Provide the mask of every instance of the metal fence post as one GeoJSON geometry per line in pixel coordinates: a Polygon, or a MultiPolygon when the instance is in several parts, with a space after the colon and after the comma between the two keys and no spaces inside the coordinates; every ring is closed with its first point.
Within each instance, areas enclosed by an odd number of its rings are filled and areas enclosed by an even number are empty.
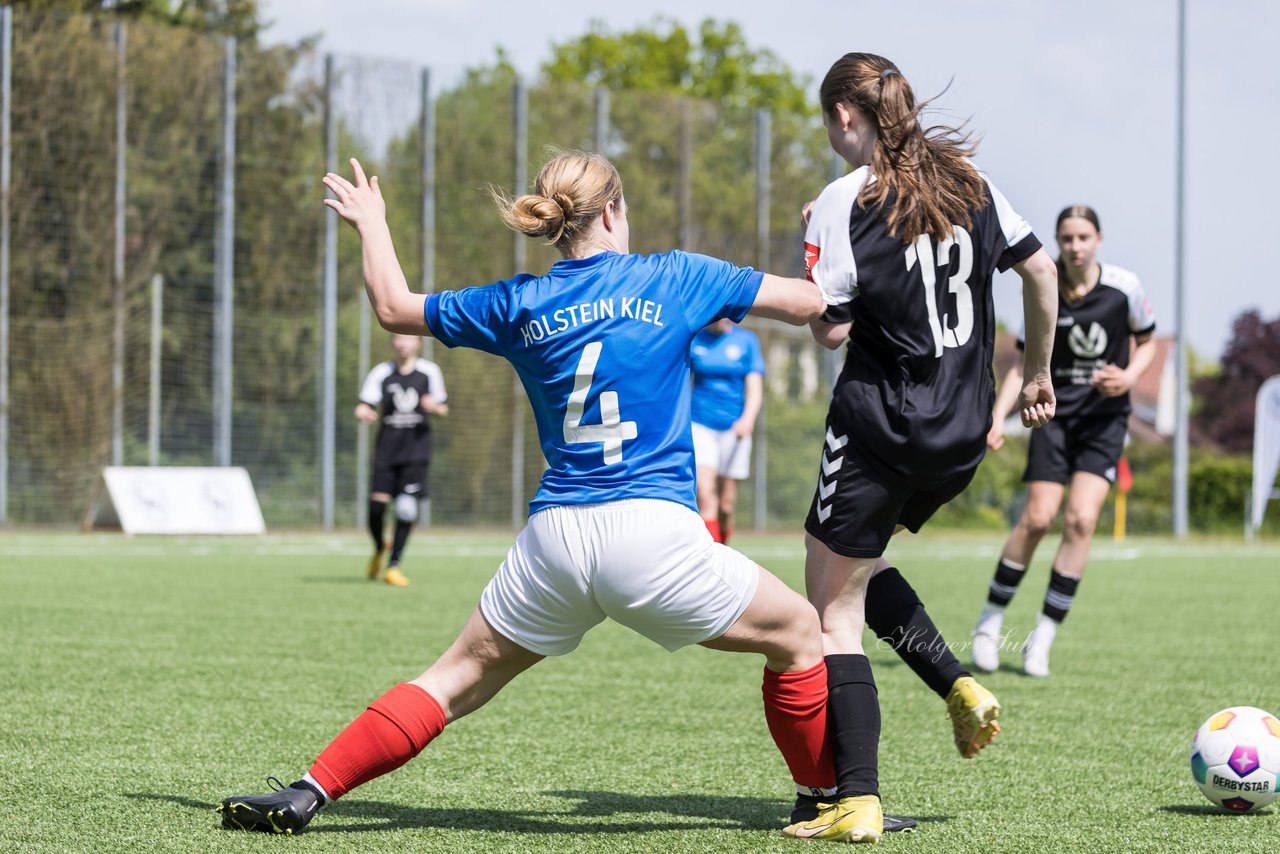
{"type": "Polygon", "coordinates": [[[163,327],[163,277],[159,274],[154,274],[151,280],[151,312],[148,419],[148,465],[157,467],[160,462],[160,426],[162,337],[163,327]]]}
{"type": "Polygon", "coordinates": [[[594,118],[592,143],[594,152],[598,154],[604,155],[608,139],[609,113],[610,107],[610,91],[603,87],[597,87],[594,92],[594,118]]]}
{"type": "Polygon", "coordinates": [[[693,120],[692,101],[685,96],[680,103],[678,187],[678,213],[679,247],[686,251],[692,251],[692,179],[693,135],[692,128],[693,120]]]}
{"type": "Polygon", "coordinates": [[[10,297],[10,205],[11,171],[12,41],[13,26],[12,6],[0,7],[0,525],[7,522],[8,477],[9,395],[10,336],[9,331],[10,297]]]}
{"type": "MultiPolygon", "coordinates": [[[[512,527],[521,528],[527,515],[524,497],[525,408],[523,389],[518,376],[513,376],[512,406],[511,517],[512,527]]],[[[513,184],[517,196],[526,192],[527,188],[528,93],[523,81],[517,77],[513,89],[513,184]]],[[[522,271],[526,266],[526,246],[524,236],[518,232],[514,234],[513,251],[513,265],[516,272],[522,271]]]]}
{"type": "Polygon", "coordinates": [[[227,37],[224,41],[223,133],[217,196],[218,214],[215,229],[215,301],[213,387],[213,417],[214,461],[217,466],[231,466],[232,392],[232,362],[234,297],[233,292],[234,269],[235,205],[236,113],[237,41],[235,37],[227,37]]]}
{"type": "Polygon", "coordinates": [[[114,237],[112,279],[113,317],[112,394],[112,466],[124,465],[124,394],[126,309],[125,304],[125,239],[126,163],[127,125],[125,68],[126,58],[126,31],[124,23],[117,23],[113,26],[117,65],[116,72],[116,132],[115,136],[116,148],[114,201],[114,237]]]}
{"type": "MultiPolygon", "coordinates": [[[[759,271],[769,271],[771,264],[771,240],[770,217],[771,191],[770,173],[771,157],[771,113],[765,109],[756,112],[757,264],[759,271]]],[[[767,469],[768,459],[767,407],[762,402],[755,432],[756,438],[753,450],[755,474],[754,527],[757,531],[764,530],[767,526],[768,503],[767,499],[768,481],[767,469]]]]}
{"type": "MultiPolygon", "coordinates": [[[[420,78],[420,146],[422,177],[421,192],[421,281],[423,295],[433,293],[435,289],[436,189],[436,150],[434,105],[431,93],[430,69],[422,68],[420,78]]],[[[421,502],[423,526],[430,526],[432,521],[432,503],[429,497],[421,502]]],[[[434,337],[423,336],[423,352],[430,360],[434,355],[434,337]]]]}
{"type": "MultiPolygon", "coordinates": [[[[321,506],[322,526],[326,531],[334,528],[334,504],[336,404],[337,226],[337,216],[325,216],[324,255],[322,282],[321,353],[321,402],[320,406],[321,450],[321,506]]],[[[324,73],[325,87],[324,130],[325,168],[332,173],[337,171],[337,124],[335,102],[335,80],[334,57],[330,54],[325,56],[324,73]]]]}

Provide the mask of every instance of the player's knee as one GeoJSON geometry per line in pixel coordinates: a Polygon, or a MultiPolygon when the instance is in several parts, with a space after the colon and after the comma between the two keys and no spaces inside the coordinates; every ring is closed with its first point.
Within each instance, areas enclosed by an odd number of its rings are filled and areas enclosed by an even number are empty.
{"type": "Polygon", "coordinates": [[[1027,533],[1034,537],[1043,537],[1049,530],[1053,522],[1054,515],[1035,507],[1028,507],[1023,516],[1022,524],[1027,533]]]}
{"type": "Polygon", "coordinates": [[[788,640],[788,651],[795,665],[802,667],[812,666],[823,658],[823,647],[820,621],[817,612],[809,602],[799,598],[790,620],[787,634],[788,640]]]}
{"type": "Polygon", "coordinates": [[[1070,537],[1077,538],[1088,538],[1092,536],[1096,528],[1098,517],[1096,513],[1075,511],[1067,513],[1065,521],[1065,534],[1070,537]]]}
{"type": "Polygon", "coordinates": [[[395,509],[396,517],[400,522],[411,523],[417,521],[419,510],[419,502],[416,496],[405,494],[399,494],[395,500],[395,509]]]}

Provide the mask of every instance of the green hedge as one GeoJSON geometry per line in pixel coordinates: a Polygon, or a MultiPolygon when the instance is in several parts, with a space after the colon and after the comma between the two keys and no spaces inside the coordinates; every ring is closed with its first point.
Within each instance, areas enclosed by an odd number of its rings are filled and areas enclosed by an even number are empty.
{"type": "MultiPolygon", "coordinates": [[[[813,495],[827,406],[826,400],[803,403],[770,400],[766,427],[768,447],[768,526],[773,527],[797,527],[802,523],[813,495]]],[[[1006,530],[1019,516],[1026,497],[1021,479],[1026,460],[1027,439],[1011,438],[999,452],[988,453],[967,490],[939,511],[930,524],[939,527],[991,530],[1006,530]]],[[[1252,485],[1252,463],[1249,455],[1222,455],[1193,448],[1188,475],[1188,514],[1191,530],[1202,533],[1239,534],[1243,532],[1245,499],[1252,485]]],[[[1134,442],[1126,451],[1135,481],[1127,502],[1126,529],[1132,533],[1169,533],[1172,528],[1172,445],[1134,442]]],[[[754,480],[744,485],[739,501],[739,525],[754,524],[754,480]]],[[[1099,516],[1098,531],[1106,536],[1114,527],[1114,491],[1099,516]]],[[[1280,503],[1271,507],[1261,535],[1280,536],[1280,503]]]]}

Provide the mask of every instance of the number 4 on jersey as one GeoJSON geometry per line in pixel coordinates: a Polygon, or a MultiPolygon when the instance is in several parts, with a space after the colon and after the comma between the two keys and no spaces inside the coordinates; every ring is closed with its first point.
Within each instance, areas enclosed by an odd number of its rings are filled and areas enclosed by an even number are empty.
{"type": "Polygon", "coordinates": [[[605,464],[622,463],[622,442],[637,437],[636,421],[621,421],[618,394],[613,391],[602,391],[599,396],[601,416],[601,424],[581,424],[598,360],[602,349],[602,342],[596,341],[586,345],[576,369],[574,389],[569,398],[564,418],[563,429],[565,441],[570,444],[589,443],[602,443],[605,464]]]}

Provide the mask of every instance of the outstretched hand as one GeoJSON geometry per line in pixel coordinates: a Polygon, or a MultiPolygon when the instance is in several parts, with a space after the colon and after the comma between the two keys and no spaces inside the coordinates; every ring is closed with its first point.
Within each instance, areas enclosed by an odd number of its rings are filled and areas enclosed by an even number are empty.
{"type": "Polygon", "coordinates": [[[346,222],[358,231],[368,225],[386,221],[386,205],[381,193],[377,176],[367,179],[359,161],[352,157],[349,162],[354,172],[354,183],[333,172],[326,173],[322,180],[335,197],[323,199],[323,204],[332,209],[346,222]]]}
{"type": "Polygon", "coordinates": [[[1026,373],[1027,379],[1020,394],[1019,409],[1023,426],[1029,428],[1042,427],[1052,419],[1056,412],[1056,400],[1051,381],[1047,375],[1026,373]]]}

